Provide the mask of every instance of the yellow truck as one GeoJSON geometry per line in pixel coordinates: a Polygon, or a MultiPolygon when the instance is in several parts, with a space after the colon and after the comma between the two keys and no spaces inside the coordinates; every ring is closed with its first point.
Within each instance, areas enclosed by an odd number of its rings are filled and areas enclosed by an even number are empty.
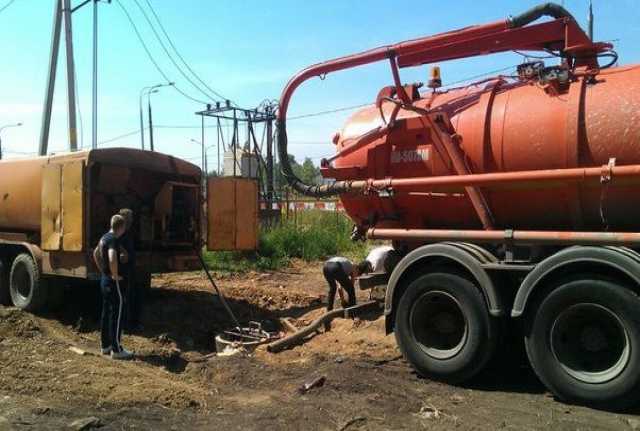
{"type": "Polygon", "coordinates": [[[107,148],[31,158],[0,161],[0,301],[30,311],[41,311],[54,300],[65,278],[96,280],[99,274],[90,256],[100,237],[108,228],[110,217],[123,207],[133,209],[138,284],[149,285],[151,273],[195,269],[199,264],[198,254],[206,243],[211,250],[252,249],[256,247],[258,224],[258,191],[256,181],[239,178],[212,178],[208,180],[206,197],[203,192],[202,172],[199,167],[181,159],[155,152],[123,148],[107,148]]]}

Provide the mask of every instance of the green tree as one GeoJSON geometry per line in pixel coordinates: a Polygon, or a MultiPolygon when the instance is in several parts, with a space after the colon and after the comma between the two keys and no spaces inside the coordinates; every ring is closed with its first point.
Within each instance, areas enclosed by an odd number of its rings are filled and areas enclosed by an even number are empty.
{"type": "MultiPolygon", "coordinates": [[[[288,184],[282,173],[281,163],[275,163],[274,170],[274,176],[277,188],[283,188],[288,184]]],[[[294,172],[298,176],[298,170],[300,166],[295,159],[294,155],[289,154],[289,161],[291,165],[294,172]]]]}
{"type": "Polygon", "coordinates": [[[314,165],[311,159],[307,157],[304,161],[297,174],[302,181],[308,184],[312,184],[318,181],[320,174],[319,168],[314,165]]]}
{"type": "MultiPolygon", "coordinates": [[[[292,167],[293,172],[299,179],[308,184],[310,184],[318,182],[320,177],[320,168],[315,166],[310,158],[306,158],[302,164],[302,165],[298,163],[293,155],[289,154],[289,161],[292,167]]],[[[276,163],[274,167],[274,176],[277,189],[281,189],[287,186],[287,182],[282,174],[281,165],[280,163],[276,163]]]]}

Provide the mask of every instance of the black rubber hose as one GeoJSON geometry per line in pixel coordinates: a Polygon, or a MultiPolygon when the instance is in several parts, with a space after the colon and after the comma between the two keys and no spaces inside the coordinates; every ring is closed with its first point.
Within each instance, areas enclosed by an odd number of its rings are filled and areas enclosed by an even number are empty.
{"type": "Polygon", "coordinates": [[[310,185],[306,184],[296,176],[290,163],[287,149],[288,143],[285,121],[281,119],[277,121],[277,134],[278,154],[280,159],[281,169],[283,175],[291,187],[298,192],[308,196],[319,197],[326,197],[338,195],[350,191],[350,182],[346,181],[335,181],[329,184],[317,185],[310,185]]]}
{"type": "Polygon", "coordinates": [[[525,12],[519,15],[508,18],[508,24],[510,28],[515,28],[524,26],[539,19],[543,16],[552,17],[556,19],[563,18],[570,18],[575,21],[575,18],[565,8],[558,4],[549,2],[536,6],[525,12]]]}

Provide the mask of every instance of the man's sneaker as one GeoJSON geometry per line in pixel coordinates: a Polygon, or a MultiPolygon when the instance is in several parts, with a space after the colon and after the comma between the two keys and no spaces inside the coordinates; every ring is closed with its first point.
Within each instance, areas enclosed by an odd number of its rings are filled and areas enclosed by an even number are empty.
{"type": "Polygon", "coordinates": [[[101,351],[102,355],[110,355],[112,351],[112,348],[110,347],[106,348],[101,348],[101,351]]]}
{"type": "Polygon", "coordinates": [[[111,357],[112,359],[121,360],[125,360],[133,358],[134,354],[131,352],[124,349],[123,348],[120,352],[116,352],[112,351],[111,353],[111,357]]]}

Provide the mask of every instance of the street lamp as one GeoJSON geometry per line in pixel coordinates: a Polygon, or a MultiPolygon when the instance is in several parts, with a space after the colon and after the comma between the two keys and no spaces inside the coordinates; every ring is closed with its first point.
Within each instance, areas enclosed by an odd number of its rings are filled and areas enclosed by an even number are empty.
{"type": "Polygon", "coordinates": [[[215,144],[211,145],[207,147],[204,147],[204,143],[195,139],[190,139],[191,142],[201,146],[201,152],[203,171],[205,172],[205,176],[209,175],[208,174],[208,150],[212,149],[215,145],[215,144]]]}
{"type": "Polygon", "coordinates": [[[190,139],[191,142],[201,146],[201,163],[202,169],[204,173],[204,177],[206,178],[208,174],[207,157],[206,148],[204,147],[204,143],[195,139],[190,139]]]}
{"type": "Polygon", "coordinates": [[[152,114],[152,110],[150,101],[151,99],[151,95],[159,92],[158,88],[153,90],[146,93],[147,97],[148,105],[148,119],[150,139],[150,151],[154,151],[153,129],[152,114]]]}
{"type": "Polygon", "coordinates": [[[2,158],[2,148],[1,133],[4,129],[14,127],[18,127],[22,126],[22,123],[20,121],[19,123],[7,125],[0,127],[0,161],[2,158]]]}
{"type": "MultiPolygon", "coordinates": [[[[176,84],[174,82],[170,82],[166,84],[158,84],[153,86],[149,86],[142,88],[139,94],[139,105],[140,127],[141,147],[143,151],[145,149],[144,136],[144,127],[143,110],[142,106],[143,98],[145,95],[147,96],[152,93],[158,92],[158,89],[162,87],[172,86],[176,84]]],[[[153,148],[150,149],[153,151],[153,148]]]]}

